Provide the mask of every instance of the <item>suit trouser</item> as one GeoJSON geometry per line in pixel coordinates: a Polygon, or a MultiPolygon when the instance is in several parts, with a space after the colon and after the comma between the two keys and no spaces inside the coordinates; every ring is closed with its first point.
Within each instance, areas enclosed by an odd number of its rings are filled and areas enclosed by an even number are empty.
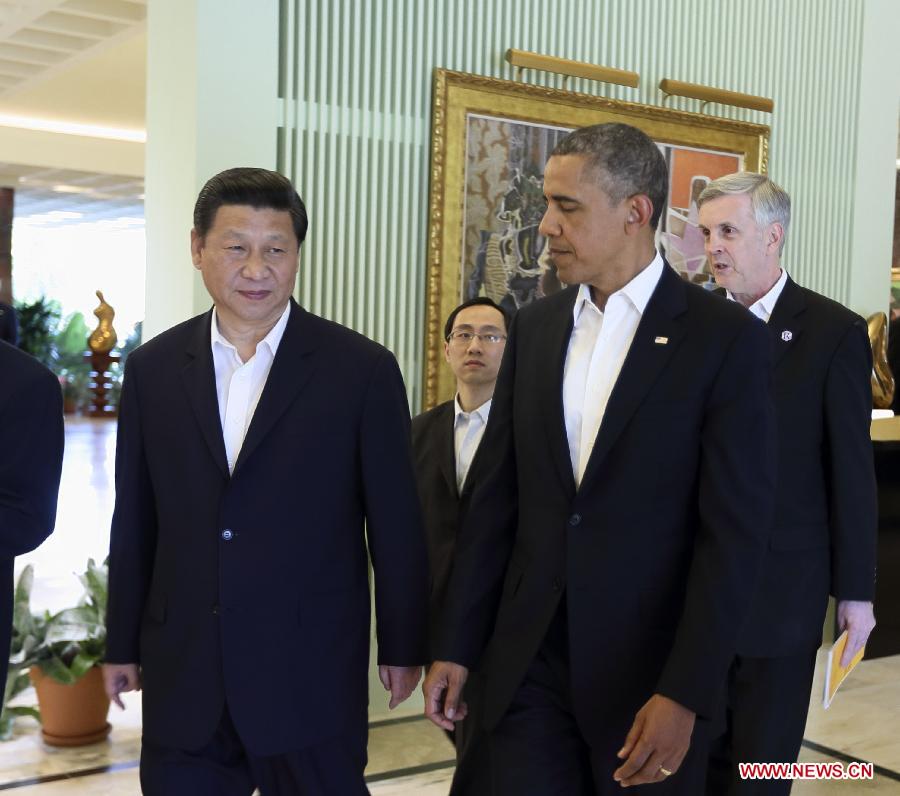
{"type": "MultiPolygon", "coordinates": [[[[490,759],[494,796],[604,796],[624,793],[620,784],[613,779],[613,772],[623,763],[615,756],[625,739],[625,733],[606,739],[606,743],[592,746],[582,734],[575,718],[570,683],[563,601],[549,632],[503,718],[490,734],[490,759]]],[[[628,788],[629,793],[663,796],[697,796],[702,793],[708,752],[708,723],[697,719],[690,749],[677,772],[663,782],[628,788]]]]}
{"type": "Polygon", "coordinates": [[[796,762],[803,738],[816,659],[816,650],[788,656],[763,658],[737,656],[729,670],[726,709],[726,732],[714,740],[711,747],[706,793],[710,796],[750,795],[783,796],[790,793],[792,780],[740,780],[737,764],[743,762],[796,762]]]}
{"type": "Polygon", "coordinates": [[[449,796],[482,796],[491,792],[491,774],[489,758],[489,737],[482,723],[484,681],[479,672],[472,671],[466,682],[464,696],[468,709],[467,717],[455,727],[455,741],[457,761],[449,796]]]}
{"type": "Polygon", "coordinates": [[[142,744],[140,776],[142,791],[147,796],[250,796],[258,787],[262,796],[363,796],[369,794],[363,778],[367,758],[367,725],[364,713],[359,728],[316,745],[280,755],[261,757],[248,753],[238,735],[226,706],[219,724],[211,740],[196,752],[161,746],[144,740],[142,744]]]}

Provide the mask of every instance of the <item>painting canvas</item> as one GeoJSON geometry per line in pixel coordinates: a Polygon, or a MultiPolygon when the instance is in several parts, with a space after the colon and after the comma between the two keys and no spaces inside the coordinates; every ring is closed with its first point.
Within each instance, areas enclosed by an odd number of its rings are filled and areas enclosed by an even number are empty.
{"type": "Polygon", "coordinates": [[[697,226],[697,196],[711,179],[745,168],[764,172],[768,127],[499,80],[436,70],[433,121],[431,204],[425,394],[427,407],[452,394],[452,376],[440,363],[440,328],[451,309],[466,299],[485,294],[512,311],[563,288],[547,255],[547,242],[537,230],[544,210],[542,187],[544,164],[558,141],[574,128],[606,121],[622,121],[642,128],[656,141],[670,168],[670,192],[657,234],[657,244],[672,265],[691,281],[712,284],[705,262],[702,236],[697,226]]]}

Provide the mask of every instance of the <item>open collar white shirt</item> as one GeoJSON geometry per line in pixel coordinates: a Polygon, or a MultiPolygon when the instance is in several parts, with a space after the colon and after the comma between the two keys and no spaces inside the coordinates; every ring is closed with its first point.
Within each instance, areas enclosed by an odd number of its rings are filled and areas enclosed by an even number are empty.
{"type": "Polygon", "coordinates": [[[581,284],[573,309],[574,321],[566,356],[563,383],[563,402],[566,433],[576,486],[580,485],[612,391],[645,309],[663,273],[664,263],[658,251],[653,260],[626,285],[609,296],[603,312],[593,302],[589,285],[581,284]]]}
{"type": "Polygon", "coordinates": [[[469,412],[465,412],[461,407],[458,394],[455,399],[454,440],[457,487],[461,494],[472,461],[483,436],[489,415],[492,399],[488,400],[480,406],[469,412]]]}
{"type": "Polygon", "coordinates": [[[217,321],[217,310],[213,310],[211,324],[211,342],[215,374],[219,411],[229,471],[233,472],[239,453],[267,380],[290,314],[291,307],[288,301],[288,306],[269,333],[257,345],[254,355],[246,362],[242,361],[235,346],[220,333],[217,321]]]}
{"type": "MultiPolygon", "coordinates": [[[[774,310],[776,304],[785,286],[788,276],[785,270],[781,268],[781,274],[779,279],[768,292],[749,307],[749,311],[764,322],[768,323],[774,310]]],[[[726,295],[729,300],[735,300],[730,291],[726,291],[726,295]]]]}

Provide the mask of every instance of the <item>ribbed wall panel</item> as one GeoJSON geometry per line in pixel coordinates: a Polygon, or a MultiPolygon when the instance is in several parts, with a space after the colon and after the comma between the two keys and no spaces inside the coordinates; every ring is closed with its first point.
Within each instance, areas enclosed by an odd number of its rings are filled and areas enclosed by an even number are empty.
{"type": "MultiPolygon", "coordinates": [[[[651,104],[664,104],[657,82],[666,77],[775,98],[775,115],[716,106],[708,110],[731,118],[772,125],[769,171],[794,197],[794,220],[784,261],[798,280],[843,302],[849,295],[851,208],[863,0],[481,0],[281,0],[280,83],[284,106],[279,133],[279,168],[294,181],[310,209],[310,232],[302,253],[299,298],[309,309],[350,326],[387,345],[399,357],[414,408],[420,405],[423,355],[431,84],[434,66],[509,79],[516,77],[502,56],[511,47],[633,70],[642,76],[637,90],[571,78],[568,89],[651,104]]],[[[527,81],[562,88],[561,76],[528,71],[527,81]]],[[[699,102],[672,98],[667,106],[699,111],[699,102]]]]}

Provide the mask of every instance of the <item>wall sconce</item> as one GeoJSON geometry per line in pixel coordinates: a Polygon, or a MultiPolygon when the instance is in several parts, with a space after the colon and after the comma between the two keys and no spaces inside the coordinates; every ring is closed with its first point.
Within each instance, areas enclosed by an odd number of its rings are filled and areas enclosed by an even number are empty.
{"type": "Polygon", "coordinates": [[[523,70],[528,68],[557,73],[564,76],[563,84],[564,88],[569,77],[578,77],[635,88],[639,86],[640,77],[636,72],[607,67],[510,48],[505,55],[506,61],[517,68],[517,78],[521,80],[523,70]]]}
{"type": "Polygon", "coordinates": [[[757,96],[669,79],[662,79],[659,84],[659,89],[666,95],[664,101],[670,96],[681,96],[702,101],[701,112],[703,112],[707,104],[714,103],[741,107],[764,112],[772,113],[774,109],[774,101],[769,98],[757,96]]]}

